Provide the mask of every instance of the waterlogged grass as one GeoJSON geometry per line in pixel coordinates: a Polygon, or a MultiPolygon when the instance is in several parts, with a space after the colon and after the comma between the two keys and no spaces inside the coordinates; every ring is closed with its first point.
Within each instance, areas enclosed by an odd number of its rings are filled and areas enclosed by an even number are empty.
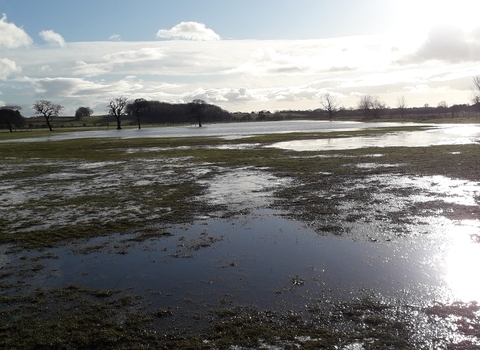
{"type": "MultiPolygon", "coordinates": [[[[0,144],[2,163],[0,180],[8,190],[3,196],[0,235],[0,243],[14,243],[29,247],[50,246],[72,238],[78,238],[122,232],[141,232],[143,228],[163,224],[185,222],[193,219],[198,215],[205,216],[222,209],[199,199],[206,188],[197,180],[213,178],[218,171],[243,167],[266,169],[277,176],[292,179],[291,185],[277,191],[277,206],[308,222],[316,222],[316,230],[325,233],[342,234],[344,230],[335,218],[339,210],[335,197],[368,203],[371,188],[345,191],[344,185],[374,175],[390,174],[423,176],[434,175],[477,181],[480,169],[479,144],[412,148],[406,147],[377,148],[322,152],[298,152],[265,147],[279,141],[381,133],[392,129],[376,130],[346,133],[274,134],[231,140],[219,138],[127,139],[84,139],[48,142],[17,142],[0,144]],[[255,143],[255,148],[221,149],[216,146],[255,143]],[[10,196],[21,196],[17,201],[9,202],[10,196]],[[361,167],[373,163],[376,167],[361,167]]],[[[412,126],[395,130],[411,130],[412,126]]]]}
{"type": "MultiPolygon", "coordinates": [[[[210,203],[204,199],[208,181],[215,181],[215,175],[244,168],[269,172],[280,178],[290,178],[289,186],[276,188],[274,207],[306,222],[320,234],[347,235],[349,224],[378,219],[390,225],[386,231],[408,233],[403,227],[418,217],[432,213],[458,219],[479,219],[480,213],[474,204],[447,204],[440,200],[406,206],[394,212],[385,211],[371,212],[369,208],[381,204],[376,194],[389,195],[399,200],[419,190],[413,186],[388,188],[388,181],[394,177],[421,178],[440,176],[445,178],[478,181],[480,171],[479,144],[415,148],[403,147],[371,148],[340,151],[300,152],[264,147],[281,141],[367,135],[391,130],[376,130],[356,132],[264,135],[232,140],[216,138],[136,139],[82,139],[50,142],[0,143],[0,244],[13,243],[17,250],[58,246],[73,240],[120,233],[134,233],[133,241],[168,235],[168,224],[192,221],[199,217],[226,217],[237,214],[236,209],[210,203]],[[224,149],[217,146],[250,144],[254,147],[224,149]]],[[[201,330],[189,332],[164,332],[162,327],[177,317],[175,309],[149,309],[140,297],[113,290],[93,290],[73,286],[66,288],[38,291],[26,296],[0,296],[0,347],[16,349],[51,348],[193,348],[197,349],[266,348],[273,346],[289,349],[299,348],[332,349],[361,344],[364,349],[475,348],[480,340],[478,331],[479,313],[477,304],[457,304],[422,307],[367,298],[326,305],[312,301],[303,313],[227,307],[211,314],[201,330]]],[[[208,236],[191,248],[211,244],[208,236]]],[[[433,177],[428,185],[434,188],[436,181],[433,177]]],[[[434,197],[434,193],[427,188],[424,193],[434,197]]],[[[43,268],[38,263],[31,270],[43,268]]],[[[395,239],[392,235],[382,239],[395,239]]],[[[409,127],[396,130],[413,130],[409,127]]]]}
{"type": "Polygon", "coordinates": [[[6,306],[0,314],[0,347],[11,349],[59,348],[66,349],[137,349],[144,348],[167,349],[230,349],[234,347],[249,349],[280,347],[286,349],[335,349],[361,345],[365,349],[421,349],[425,348],[448,349],[474,349],[478,340],[479,305],[459,303],[426,307],[392,305],[371,297],[349,302],[326,304],[314,304],[305,312],[278,313],[271,310],[258,310],[247,307],[217,309],[199,330],[188,332],[161,332],[161,325],[174,319],[177,311],[173,309],[149,309],[142,305],[142,297],[111,290],[91,290],[73,285],[65,288],[49,290],[38,290],[28,296],[10,297],[0,297],[0,301],[6,306]],[[430,323],[436,323],[435,337],[431,336],[430,323]],[[452,329],[449,319],[453,319],[458,330],[452,329]]]}

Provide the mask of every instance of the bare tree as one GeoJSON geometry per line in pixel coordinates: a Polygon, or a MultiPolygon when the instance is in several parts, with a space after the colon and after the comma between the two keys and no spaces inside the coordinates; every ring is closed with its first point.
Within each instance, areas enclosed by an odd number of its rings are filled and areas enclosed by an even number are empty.
{"type": "Polygon", "coordinates": [[[373,97],[371,100],[371,112],[373,116],[376,119],[380,119],[378,118],[382,117],[385,112],[386,106],[384,102],[380,101],[378,97],[373,97]]]}
{"type": "Polygon", "coordinates": [[[472,78],[473,84],[473,91],[472,102],[474,106],[474,111],[475,109],[477,116],[480,109],[480,75],[478,75],[472,78]]]}
{"type": "Polygon", "coordinates": [[[50,101],[44,100],[39,100],[31,107],[35,110],[35,114],[43,115],[46,121],[48,127],[50,131],[53,131],[51,124],[55,117],[58,117],[59,112],[65,108],[59,104],[55,104],[50,101]]]}
{"type": "Polygon", "coordinates": [[[339,108],[339,103],[336,98],[328,93],[322,96],[320,102],[324,110],[328,112],[330,120],[331,122],[333,118],[338,112],[339,108]]]}
{"type": "Polygon", "coordinates": [[[202,127],[202,121],[205,115],[205,112],[207,105],[205,101],[200,99],[196,99],[189,103],[189,109],[191,114],[193,118],[195,118],[198,122],[199,127],[202,127]]]}
{"type": "Polygon", "coordinates": [[[107,107],[107,110],[109,114],[115,117],[117,124],[117,130],[123,129],[121,127],[121,116],[126,115],[127,98],[123,96],[117,96],[112,99],[109,103],[107,107]]]}
{"type": "Polygon", "coordinates": [[[365,95],[362,96],[358,105],[359,109],[363,111],[365,118],[371,116],[376,119],[380,118],[384,114],[386,107],[385,103],[379,100],[376,96],[365,95]]]}
{"type": "Polygon", "coordinates": [[[478,76],[473,77],[472,82],[473,80],[473,94],[472,101],[475,105],[476,104],[480,103],[480,75],[476,75],[478,76]]]}
{"type": "Polygon", "coordinates": [[[368,95],[365,95],[361,96],[358,106],[358,108],[360,111],[361,109],[363,113],[365,118],[367,118],[370,116],[371,112],[371,105],[372,97],[368,95]]]}
{"type": "Polygon", "coordinates": [[[405,112],[408,106],[406,100],[404,96],[402,96],[397,99],[397,107],[400,114],[402,118],[404,118],[405,112]]]}
{"type": "Polygon", "coordinates": [[[440,101],[437,105],[437,108],[443,109],[447,109],[449,107],[447,102],[443,100],[444,101],[440,101]]]}

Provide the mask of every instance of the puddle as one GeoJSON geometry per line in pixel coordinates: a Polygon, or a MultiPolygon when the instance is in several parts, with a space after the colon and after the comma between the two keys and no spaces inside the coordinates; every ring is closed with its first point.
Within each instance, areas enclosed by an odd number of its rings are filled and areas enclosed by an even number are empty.
{"type": "MultiPolygon", "coordinates": [[[[290,185],[289,180],[274,176],[265,169],[247,167],[234,169],[196,166],[188,176],[206,176],[215,168],[213,178],[198,180],[207,188],[199,200],[224,207],[234,214],[229,220],[214,220],[209,212],[207,221],[199,221],[193,225],[179,225],[168,228],[169,236],[138,243],[129,239],[132,235],[106,237],[46,250],[42,253],[26,252],[7,254],[3,246],[0,256],[5,283],[24,287],[58,287],[76,284],[95,289],[134,289],[140,294],[154,295],[152,303],[162,306],[185,305],[185,300],[195,300],[199,305],[246,304],[276,308],[300,307],[309,301],[328,298],[348,298],[362,290],[368,290],[415,303],[426,303],[442,300],[479,300],[480,284],[471,278],[480,262],[480,223],[476,220],[450,218],[430,203],[440,202],[472,208],[478,205],[479,183],[436,176],[419,177],[394,175],[375,175],[346,184],[329,193],[310,193],[317,196],[329,196],[339,208],[334,220],[346,230],[343,238],[315,233],[316,222],[304,224],[286,219],[267,209],[274,204],[273,190],[290,185]],[[427,212],[411,209],[427,203],[427,212]],[[47,252],[50,258],[40,258],[47,252]]],[[[40,180],[34,191],[24,191],[26,185],[4,185],[2,208],[15,217],[18,224],[35,214],[36,209],[48,214],[48,208],[39,207],[17,212],[14,205],[18,201],[52,195],[52,191],[69,196],[83,195],[93,189],[99,191],[117,181],[117,168],[108,169],[114,164],[83,164],[65,163],[63,167],[58,164],[58,174],[70,174],[69,167],[82,168],[92,176],[75,184],[76,176],[53,188],[49,185],[55,176],[44,177],[45,187],[40,180]]],[[[144,174],[127,170],[138,166],[136,162],[122,164],[122,181],[137,187],[149,186],[159,181],[179,181],[174,177],[165,175],[175,163],[138,161],[144,174]]],[[[50,221],[36,224],[24,229],[33,230],[67,222],[82,223],[94,219],[118,219],[121,215],[116,207],[97,213],[90,212],[88,207],[72,206],[56,210],[50,221]]],[[[133,202],[128,215],[142,215],[142,208],[133,202]]]]}
{"type": "Polygon", "coordinates": [[[368,136],[337,138],[310,140],[300,140],[275,143],[269,147],[298,151],[330,151],[377,147],[425,147],[437,145],[453,145],[477,143],[480,139],[480,127],[476,125],[454,126],[449,125],[445,126],[440,126],[434,129],[422,131],[404,132],[388,133],[376,136],[368,136]]]}
{"type": "Polygon", "coordinates": [[[1,255],[2,271],[6,275],[2,280],[4,287],[1,294],[15,294],[16,288],[21,286],[22,293],[39,287],[46,288],[62,287],[72,284],[103,290],[128,290],[133,294],[145,295],[152,307],[173,307],[187,310],[192,303],[199,309],[208,309],[225,305],[254,305],[262,309],[287,310],[291,308],[303,309],[307,303],[319,300],[341,300],[371,290],[386,297],[401,298],[403,302],[419,305],[479,295],[480,283],[471,281],[472,273],[480,261],[480,244],[466,241],[469,231],[459,237],[458,232],[452,237],[450,225],[447,229],[435,228],[437,235],[427,241],[417,240],[414,245],[401,241],[384,244],[373,242],[355,242],[350,239],[320,236],[300,223],[289,221],[270,211],[265,210],[250,216],[240,216],[234,220],[200,221],[192,225],[179,225],[169,228],[170,236],[147,240],[140,243],[131,240],[135,235],[120,235],[94,239],[62,247],[35,252],[1,255]],[[425,261],[435,261],[439,264],[429,264],[425,261]],[[464,257],[456,260],[461,251],[464,257]]]}

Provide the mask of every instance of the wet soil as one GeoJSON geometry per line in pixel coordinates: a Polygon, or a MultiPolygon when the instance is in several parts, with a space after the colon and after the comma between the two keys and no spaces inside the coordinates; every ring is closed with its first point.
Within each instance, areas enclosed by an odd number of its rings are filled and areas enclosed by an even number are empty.
{"type": "Polygon", "coordinates": [[[280,142],[323,138],[368,137],[393,130],[381,130],[315,134],[282,134],[236,138],[114,139],[89,139],[1,145],[3,161],[0,170],[0,287],[0,346],[7,348],[235,348],[418,349],[472,349],[480,347],[479,314],[480,283],[475,279],[480,253],[478,161],[478,145],[471,137],[467,143],[412,147],[369,147],[328,150],[293,150],[271,147],[280,142]]]}

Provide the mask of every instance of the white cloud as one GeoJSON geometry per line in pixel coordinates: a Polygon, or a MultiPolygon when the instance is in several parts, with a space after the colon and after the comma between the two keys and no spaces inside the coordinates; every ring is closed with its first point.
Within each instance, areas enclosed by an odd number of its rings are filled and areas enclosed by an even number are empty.
{"type": "Polygon", "coordinates": [[[130,50],[114,52],[106,54],[100,57],[93,63],[87,63],[82,60],[77,60],[73,69],[75,75],[93,76],[105,74],[114,70],[117,70],[119,66],[128,66],[132,71],[136,69],[131,65],[139,67],[140,63],[145,63],[149,61],[159,61],[165,56],[162,48],[145,47],[137,50],[130,50]]]}
{"type": "Polygon", "coordinates": [[[133,62],[140,62],[153,60],[157,60],[161,59],[164,55],[161,48],[156,48],[147,47],[137,50],[132,50],[116,52],[109,54],[103,56],[102,59],[111,64],[121,64],[133,62]]]}
{"type": "Polygon", "coordinates": [[[9,59],[5,58],[1,58],[0,61],[0,79],[5,79],[10,75],[13,73],[20,72],[21,68],[17,66],[15,62],[9,59]]]}
{"type": "Polygon", "coordinates": [[[424,93],[431,89],[430,88],[428,85],[424,84],[421,84],[413,86],[408,86],[404,87],[404,90],[410,91],[412,93],[424,93]]]}
{"type": "Polygon", "coordinates": [[[313,109],[319,107],[319,97],[326,92],[339,96],[345,106],[356,106],[359,98],[354,93],[378,95],[388,105],[395,106],[398,96],[405,95],[410,106],[418,106],[428,102],[433,105],[442,100],[452,101],[441,94],[464,103],[469,103],[472,76],[480,74],[480,69],[475,61],[464,61],[452,64],[447,61],[412,62],[407,65],[396,64],[399,58],[418,51],[422,44],[421,37],[414,45],[386,36],[362,36],[356,37],[310,40],[228,40],[183,42],[178,40],[143,42],[89,42],[69,43],[64,48],[43,46],[24,50],[5,50],[9,61],[3,61],[3,75],[9,82],[2,86],[3,100],[17,99],[19,105],[27,105],[39,97],[58,101],[68,108],[67,103],[77,106],[81,103],[92,106],[105,104],[114,95],[125,95],[171,102],[189,101],[200,98],[232,111],[240,110],[313,109]],[[20,72],[27,77],[22,80],[13,73],[20,72]],[[398,47],[398,51],[391,51],[392,46],[398,47]]]}
{"type": "Polygon", "coordinates": [[[212,103],[223,103],[228,102],[233,104],[261,100],[262,98],[260,94],[257,95],[253,92],[243,87],[237,89],[227,88],[222,88],[220,89],[216,88],[206,89],[200,88],[186,94],[182,97],[182,101],[190,101],[196,99],[201,99],[207,102],[212,103]]]}
{"type": "Polygon", "coordinates": [[[251,60],[233,69],[228,70],[223,73],[230,74],[244,73],[262,75],[278,75],[306,73],[314,66],[314,62],[312,62],[312,57],[291,55],[290,53],[279,53],[275,48],[269,47],[264,48],[259,48],[254,51],[251,56],[251,60]]]}
{"type": "Polygon", "coordinates": [[[33,42],[29,35],[21,28],[18,27],[12,23],[7,23],[7,18],[4,13],[3,16],[0,20],[0,47],[9,48],[17,48],[23,46],[28,46],[33,42]]]}
{"type": "Polygon", "coordinates": [[[113,34],[115,35],[111,35],[109,38],[110,41],[121,41],[121,36],[117,34],[113,34]]]}
{"type": "Polygon", "coordinates": [[[52,30],[44,30],[39,33],[39,34],[41,38],[45,41],[50,44],[57,45],[61,47],[65,47],[65,41],[63,37],[59,34],[55,32],[52,30]]]}
{"type": "Polygon", "coordinates": [[[127,77],[118,81],[108,82],[95,82],[79,78],[65,78],[61,77],[57,78],[52,78],[34,79],[25,77],[24,80],[32,85],[38,95],[45,96],[79,97],[112,95],[121,94],[127,94],[131,92],[142,88],[143,86],[139,80],[134,77],[127,77]]]}
{"type": "Polygon", "coordinates": [[[220,40],[220,36],[213,31],[213,30],[206,27],[205,24],[196,22],[182,22],[169,29],[160,29],[157,33],[157,38],[168,39],[180,39],[184,40],[205,41],[215,41],[220,40]]]}

